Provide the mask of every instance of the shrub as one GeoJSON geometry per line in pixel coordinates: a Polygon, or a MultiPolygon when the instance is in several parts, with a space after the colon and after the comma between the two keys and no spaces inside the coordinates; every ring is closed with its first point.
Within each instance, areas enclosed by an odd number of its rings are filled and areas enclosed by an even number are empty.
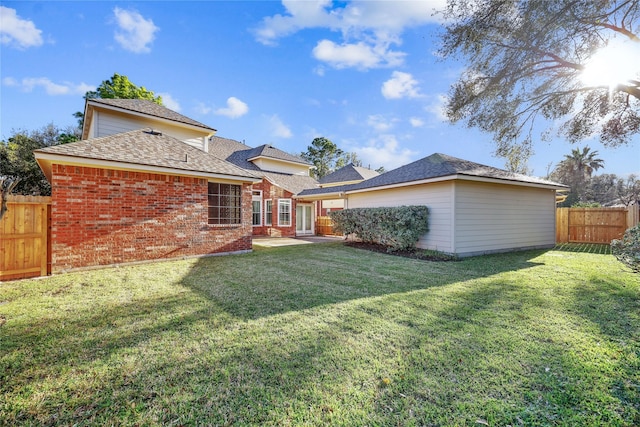
{"type": "Polygon", "coordinates": [[[611,243],[611,249],[612,253],[619,261],[628,266],[635,272],[640,272],[640,223],[634,227],[627,229],[622,239],[618,240],[613,240],[611,243]]]}
{"type": "Polygon", "coordinates": [[[389,252],[414,248],[419,238],[428,231],[428,208],[424,206],[401,206],[399,207],[364,208],[359,208],[330,212],[336,231],[346,234],[354,234],[364,242],[381,244],[387,247],[389,252]]]}

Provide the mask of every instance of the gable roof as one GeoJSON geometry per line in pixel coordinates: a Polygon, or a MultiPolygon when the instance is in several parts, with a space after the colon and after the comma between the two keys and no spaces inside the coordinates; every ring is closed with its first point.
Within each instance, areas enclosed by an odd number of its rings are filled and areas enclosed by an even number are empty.
{"type": "Polygon", "coordinates": [[[307,190],[302,192],[301,196],[327,193],[350,192],[372,188],[394,186],[432,180],[460,178],[466,177],[477,178],[490,181],[494,180],[507,182],[519,185],[524,185],[553,188],[557,189],[566,188],[564,185],[544,179],[511,172],[439,153],[436,153],[424,158],[356,184],[307,190]]]}
{"type": "Polygon", "coordinates": [[[287,153],[272,146],[268,144],[266,144],[255,148],[249,153],[250,157],[246,160],[251,160],[261,158],[267,158],[293,163],[295,163],[307,166],[312,166],[310,163],[298,156],[287,153]]]}
{"type": "Polygon", "coordinates": [[[98,106],[114,110],[123,110],[127,112],[156,118],[184,124],[191,126],[197,127],[209,132],[216,132],[216,129],[192,119],[149,100],[137,99],[111,99],[94,98],[87,99],[85,107],[85,123],[88,123],[93,111],[92,107],[98,106]]]}
{"type": "Polygon", "coordinates": [[[264,145],[253,148],[235,140],[230,139],[217,136],[211,136],[209,142],[209,153],[227,161],[237,166],[264,177],[274,184],[294,194],[297,194],[306,189],[318,187],[317,180],[309,176],[290,174],[263,170],[249,160],[256,159],[261,157],[308,165],[303,159],[285,152],[269,145],[264,145]]]}
{"type": "Polygon", "coordinates": [[[263,172],[263,176],[276,185],[296,195],[307,189],[313,189],[318,187],[318,184],[316,180],[310,176],[297,175],[274,172],[263,172]]]}
{"type": "Polygon", "coordinates": [[[362,167],[355,166],[353,163],[351,163],[321,178],[318,182],[321,184],[326,184],[343,182],[356,181],[372,178],[379,175],[379,173],[373,170],[362,167]]]}
{"type": "Polygon", "coordinates": [[[148,169],[161,172],[234,179],[239,178],[250,181],[257,181],[260,177],[256,174],[189,145],[173,137],[148,130],[136,130],[123,133],[44,148],[34,151],[36,158],[47,176],[51,176],[51,161],[56,160],[69,163],[88,164],[101,164],[105,162],[112,167],[118,167],[128,169],[148,169]]]}

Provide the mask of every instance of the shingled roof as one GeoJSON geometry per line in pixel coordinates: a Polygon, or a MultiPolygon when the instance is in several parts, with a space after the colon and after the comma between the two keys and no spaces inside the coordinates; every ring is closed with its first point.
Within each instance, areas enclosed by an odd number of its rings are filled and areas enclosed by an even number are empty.
{"type": "Polygon", "coordinates": [[[362,167],[355,166],[353,163],[351,163],[323,177],[319,181],[320,184],[327,184],[343,182],[359,181],[375,177],[379,175],[379,173],[373,170],[362,167]]]}
{"type": "Polygon", "coordinates": [[[454,157],[439,153],[435,153],[427,157],[356,184],[307,190],[303,191],[300,196],[315,195],[325,193],[348,192],[371,188],[391,186],[420,181],[424,181],[438,178],[467,176],[504,181],[523,184],[546,186],[554,188],[566,188],[564,185],[544,179],[511,172],[454,157]]]}
{"type": "Polygon", "coordinates": [[[266,178],[276,185],[294,194],[297,194],[306,189],[318,187],[317,181],[309,176],[290,174],[263,170],[248,159],[255,159],[261,157],[269,158],[297,163],[305,165],[310,165],[305,161],[297,156],[292,155],[269,145],[263,145],[253,148],[234,140],[217,136],[211,136],[209,144],[209,152],[214,155],[244,169],[249,170],[266,178]]]}
{"type": "Polygon", "coordinates": [[[172,169],[178,172],[200,173],[245,178],[253,180],[260,179],[258,175],[196,148],[170,136],[147,130],[136,130],[128,132],[71,143],[49,147],[34,151],[39,161],[50,155],[60,155],[73,158],[98,160],[121,163],[123,167],[152,166],[172,169]]]}
{"type": "Polygon", "coordinates": [[[216,132],[216,129],[185,116],[149,100],[137,99],[110,99],[94,98],[86,101],[89,103],[101,104],[147,115],[176,122],[182,123],[216,132]]]}

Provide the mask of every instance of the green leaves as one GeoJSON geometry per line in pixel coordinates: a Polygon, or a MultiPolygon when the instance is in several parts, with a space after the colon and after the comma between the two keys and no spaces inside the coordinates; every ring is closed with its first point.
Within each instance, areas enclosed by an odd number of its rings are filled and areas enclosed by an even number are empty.
{"type": "MultiPolygon", "coordinates": [[[[592,85],[581,81],[582,73],[591,66],[590,61],[598,51],[620,38],[637,44],[640,18],[640,0],[618,3],[611,1],[589,2],[485,0],[478,2],[448,0],[448,6],[444,14],[446,24],[439,53],[441,57],[462,59],[467,66],[450,90],[446,113],[451,121],[478,128],[494,136],[498,156],[518,154],[510,148],[517,144],[526,145],[544,125],[573,142],[598,135],[605,145],[616,146],[630,141],[640,130],[640,79],[636,78],[610,86],[604,84],[592,85]]],[[[526,161],[526,149],[522,155],[526,161]]]]}
{"type": "Polygon", "coordinates": [[[613,255],[621,262],[629,267],[636,272],[640,274],[640,225],[628,229],[621,240],[613,240],[611,243],[611,250],[613,255]]]}
{"type": "Polygon", "coordinates": [[[346,234],[354,234],[363,241],[369,243],[375,243],[387,246],[389,252],[414,248],[416,243],[422,235],[428,232],[428,208],[424,206],[401,206],[399,207],[363,208],[348,209],[340,211],[334,211],[329,214],[334,222],[336,231],[346,234]]]}

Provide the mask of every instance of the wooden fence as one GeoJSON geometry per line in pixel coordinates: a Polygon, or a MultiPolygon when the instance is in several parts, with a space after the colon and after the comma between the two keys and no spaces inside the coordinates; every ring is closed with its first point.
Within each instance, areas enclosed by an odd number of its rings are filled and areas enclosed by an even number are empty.
{"type": "Polygon", "coordinates": [[[638,225],[639,215],[639,207],[635,205],[628,208],[558,208],[556,212],[556,243],[601,243],[608,244],[614,239],[618,239],[622,237],[626,229],[638,225]]]}
{"type": "Polygon", "coordinates": [[[50,211],[51,197],[20,196],[10,195],[7,200],[8,210],[0,221],[0,280],[8,280],[47,275],[50,271],[50,211]]]}
{"type": "Polygon", "coordinates": [[[333,222],[329,216],[318,216],[316,220],[316,226],[315,230],[317,235],[335,235],[333,228],[333,222]]]}

